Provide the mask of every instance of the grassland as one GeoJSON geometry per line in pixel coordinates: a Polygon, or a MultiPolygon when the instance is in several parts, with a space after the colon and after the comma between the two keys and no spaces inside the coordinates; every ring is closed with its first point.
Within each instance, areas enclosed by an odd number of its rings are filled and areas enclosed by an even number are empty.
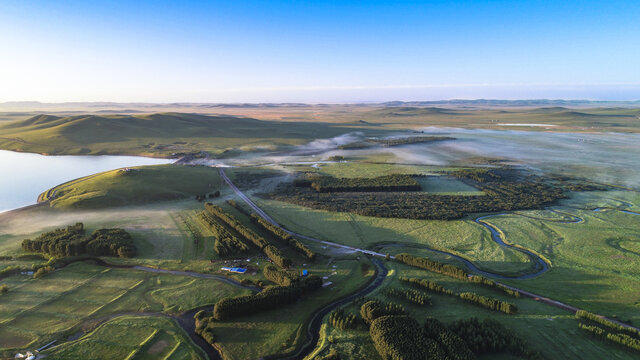
{"type": "Polygon", "coordinates": [[[101,325],[90,333],[77,340],[58,346],[46,351],[47,358],[54,359],[88,358],[95,359],[185,359],[204,359],[204,354],[191,341],[181,328],[170,319],[159,317],[121,316],[108,321],[101,325]]]}
{"type": "Polygon", "coordinates": [[[89,208],[104,208],[131,205],[137,205],[154,202],[190,198],[196,195],[206,195],[219,190],[221,185],[217,170],[208,167],[171,165],[133,167],[127,170],[119,169],[88,176],[59,185],[41,194],[38,200],[48,201],[51,207],[84,209],[89,208]]]}
{"type": "Polygon", "coordinates": [[[216,322],[214,332],[219,340],[218,344],[228,359],[252,359],[271,354],[284,353],[293,350],[304,337],[305,323],[312,311],[333,300],[353,292],[368,282],[374,273],[366,259],[337,259],[332,261],[329,266],[315,265],[308,265],[309,273],[328,278],[333,284],[318,290],[294,304],[285,308],[265,312],[249,317],[238,318],[237,320],[216,322]]]}
{"type": "Polygon", "coordinates": [[[387,243],[404,243],[425,245],[435,249],[445,249],[472,260],[481,268],[491,271],[515,272],[528,270],[530,259],[518,252],[498,246],[491,238],[489,232],[471,219],[456,221],[432,221],[368,217],[346,213],[340,213],[308,209],[300,206],[258,198],[254,198],[261,208],[265,209],[274,219],[292,231],[356,247],[370,248],[387,243]]]}
{"type": "Polygon", "coordinates": [[[172,113],[159,113],[140,115],[80,115],[68,116],[38,115],[22,120],[4,122],[0,124],[0,149],[44,153],[52,155],[67,154],[76,155],[119,154],[168,157],[204,151],[216,155],[221,155],[233,149],[272,148],[282,145],[302,144],[310,139],[310,135],[325,137],[335,136],[351,131],[352,124],[340,125],[314,122],[286,123],[235,116],[219,116],[196,114],[172,113]]]}
{"type": "Polygon", "coordinates": [[[109,268],[83,263],[74,263],[50,275],[37,279],[26,276],[14,276],[2,281],[10,286],[10,291],[0,298],[0,349],[23,348],[29,346],[40,346],[53,339],[69,336],[87,327],[91,328],[91,322],[113,314],[147,312],[161,312],[171,314],[176,314],[192,308],[213,304],[222,297],[243,294],[248,291],[214,280],[196,279],[186,276],[153,273],[128,269],[109,268]]]}
{"type": "MultiPolygon", "coordinates": [[[[582,333],[578,328],[577,323],[572,314],[526,298],[516,299],[505,296],[496,291],[440,275],[413,268],[393,262],[386,262],[391,270],[383,285],[370,296],[387,301],[399,302],[408,310],[409,314],[420,321],[426,317],[434,317],[446,323],[461,319],[476,317],[480,319],[493,319],[499,321],[512,330],[514,334],[526,340],[532,348],[541,353],[544,358],[555,359],[631,359],[635,354],[624,349],[604,343],[600,340],[582,333]],[[518,315],[508,315],[479,308],[458,299],[431,293],[433,306],[417,306],[385,295],[386,289],[405,287],[398,279],[403,276],[425,278],[438,283],[457,292],[469,291],[515,303],[518,307],[518,315]]],[[[360,359],[379,359],[366,330],[346,331],[335,329],[327,324],[325,350],[334,347],[349,358],[360,359]]],[[[504,357],[490,356],[486,358],[517,358],[504,353],[504,357]]],[[[356,313],[358,308],[352,305],[347,310],[356,313]]]]}
{"type": "MultiPolygon", "coordinates": [[[[508,123],[557,125],[554,130],[577,132],[638,132],[638,109],[481,109],[374,106],[294,106],[253,109],[215,108],[221,115],[190,114],[39,116],[24,120],[17,115],[0,115],[0,148],[56,154],[134,154],[166,157],[203,151],[231,160],[242,151],[270,151],[359,130],[366,136],[436,125],[443,126],[541,130],[546,127],[501,126],[508,123]]],[[[220,298],[248,292],[216,280],[76,263],[37,280],[22,274],[0,280],[10,291],[0,297],[0,350],[32,349],[52,340],[84,335],[46,352],[50,358],[199,358],[203,355],[169,317],[216,301],[220,298]]],[[[168,166],[140,167],[131,172],[111,171],[62,184],[43,195],[52,205],[0,215],[0,256],[19,256],[21,240],[50,229],[82,221],[90,231],[100,227],[122,227],[132,234],[140,255],[134,259],[108,259],[117,263],[217,274],[225,261],[257,269],[255,274],[235,275],[235,279],[264,280],[259,270],[268,262],[256,250],[237,262],[218,258],[213,252],[213,236],[197,217],[203,204],[189,198],[220,189],[223,197],[212,200],[253,228],[247,217],[222,202],[235,197],[221,183],[215,168],[168,166]]],[[[552,262],[551,270],[536,279],[504,282],[595,312],[640,325],[640,249],[638,217],[613,210],[592,211],[597,207],[626,209],[626,201],[635,205],[628,210],[639,212],[640,196],[630,190],[575,194],[551,210],[521,211],[486,219],[503,231],[508,241],[541,253],[552,262]],[[563,213],[581,217],[584,223],[561,223],[572,219],[563,213]]],[[[345,162],[310,165],[287,165],[274,168],[230,168],[229,173],[269,215],[289,229],[310,236],[362,248],[375,248],[390,243],[401,244],[382,252],[408,252],[460,265],[453,258],[408,246],[414,244],[450,251],[489,271],[514,274],[529,270],[530,260],[521,253],[496,245],[485,228],[469,217],[453,221],[434,221],[375,218],[316,210],[259,198],[255,194],[271,189],[294,170],[341,177],[369,177],[400,173],[430,175],[420,179],[424,191],[440,194],[482,195],[459,181],[436,175],[472,159],[463,157],[446,162],[448,152],[426,165],[431,159],[400,158],[393,153],[352,152],[345,162]],[[272,177],[251,176],[270,170],[272,177]]],[[[430,315],[447,322],[474,316],[499,320],[548,358],[629,359],[634,355],[581,333],[571,314],[528,299],[512,300],[490,290],[388,261],[390,275],[373,296],[385,299],[384,290],[400,286],[398,276],[427,277],[457,291],[470,291],[516,302],[520,310],[514,317],[489,311],[452,298],[433,295],[434,307],[405,305],[418,320],[430,315]]],[[[320,257],[313,264],[296,257],[294,270],[307,269],[333,283],[289,307],[216,323],[217,344],[228,359],[254,358],[293,350],[303,337],[304,323],[315,309],[362,286],[373,275],[367,259],[312,242],[307,243],[320,257]]],[[[340,331],[328,327],[324,341],[326,347],[336,347],[345,358],[378,359],[366,331],[340,331]]],[[[0,269],[15,265],[28,266],[42,260],[13,259],[0,260],[0,269]]],[[[419,147],[415,153],[445,150],[419,147]]],[[[584,166],[581,176],[592,169],[584,166]]],[[[318,160],[311,155],[303,160],[318,160]]],[[[508,354],[494,358],[509,359],[508,354]]]]}
{"type": "Polygon", "coordinates": [[[266,106],[145,106],[139,109],[97,111],[93,106],[85,108],[86,114],[80,115],[63,107],[48,107],[58,115],[35,115],[30,111],[0,114],[0,149],[53,154],[122,154],[166,157],[203,151],[222,156],[235,149],[244,150],[274,148],[282,146],[303,144],[314,138],[327,138],[354,131],[362,131],[369,135],[377,135],[390,130],[412,129],[417,127],[438,126],[470,128],[544,130],[544,127],[530,127],[526,124],[549,124],[557,131],[638,132],[640,128],[637,121],[640,110],[632,108],[585,108],[577,109],[558,107],[533,108],[525,106],[500,108],[499,105],[480,104],[465,108],[452,104],[435,107],[431,105],[380,104],[364,105],[272,105],[266,106]],[[505,124],[523,124],[520,126],[500,126],[505,124]],[[130,115],[109,115],[121,112],[130,115]]]}

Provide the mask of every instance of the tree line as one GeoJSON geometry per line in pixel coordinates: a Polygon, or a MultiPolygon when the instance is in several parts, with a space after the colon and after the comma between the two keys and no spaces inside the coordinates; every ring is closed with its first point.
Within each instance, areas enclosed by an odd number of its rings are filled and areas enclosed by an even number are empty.
{"type": "Polygon", "coordinates": [[[339,149],[347,150],[360,149],[366,148],[378,145],[388,147],[412,144],[425,143],[437,141],[451,140],[455,140],[455,138],[443,136],[413,136],[409,137],[390,138],[382,139],[369,139],[365,141],[351,143],[338,146],[339,149]]]}
{"type": "Polygon", "coordinates": [[[425,257],[419,257],[403,253],[400,254],[396,255],[396,260],[405,264],[441,274],[465,281],[481,285],[485,287],[495,289],[515,298],[520,298],[520,293],[516,290],[509,289],[505,286],[485,277],[478,275],[472,275],[462,268],[456,266],[431,260],[425,257]]]}
{"type": "Polygon", "coordinates": [[[255,294],[232,297],[226,297],[220,300],[215,304],[212,315],[215,320],[225,320],[239,316],[246,315],[276,308],[295,302],[306,292],[320,288],[322,285],[322,279],[313,275],[304,278],[292,285],[288,286],[280,286],[280,285],[268,287],[260,292],[255,294]]]}
{"type": "Polygon", "coordinates": [[[210,203],[205,203],[205,211],[206,211],[213,216],[219,219],[226,224],[232,229],[244,237],[251,242],[261,250],[270,243],[262,237],[251,230],[238,221],[234,216],[224,211],[221,207],[214,205],[210,203]]]}
{"type": "Polygon", "coordinates": [[[386,290],[385,294],[391,297],[403,299],[407,301],[416,305],[431,305],[431,297],[422,291],[414,289],[403,289],[394,288],[386,290]]]}
{"type": "Polygon", "coordinates": [[[78,223],[64,228],[59,228],[42,234],[33,240],[29,239],[22,240],[22,249],[27,252],[37,252],[59,257],[70,256],[75,256],[86,254],[97,256],[115,256],[125,258],[135,257],[136,253],[136,248],[129,233],[122,229],[117,228],[111,229],[99,229],[95,231],[89,236],[85,235],[85,230],[82,223],[78,223]]]}
{"type": "Polygon", "coordinates": [[[606,339],[607,340],[632,349],[640,351],[640,340],[629,335],[624,333],[616,333],[610,332],[598,326],[579,323],[578,325],[580,329],[587,331],[593,334],[602,339],[606,339]]]}
{"type": "Polygon", "coordinates": [[[370,300],[361,305],[360,310],[360,315],[363,320],[365,324],[369,325],[374,320],[382,316],[393,315],[402,315],[407,314],[406,310],[402,305],[391,302],[383,302],[379,300],[370,300]]]}
{"type": "Polygon", "coordinates": [[[296,187],[307,187],[319,193],[334,192],[384,192],[407,191],[420,191],[421,187],[419,183],[413,176],[404,174],[393,174],[371,178],[337,178],[330,176],[315,176],[309,179],[299,179],[293,182],[296,187]]]}
{"type": "Polygon", "coordinates": [[[214,251],[220,256],[227,256],[249,252],[248,246],[240,239],[228,231],[222,224],[218,223],[217,219],[207,212],[201,212],[200,217],[215,237],[214,246],[214,251]]]}
{"type": "Polygon", "coordinates": [[[459,298],[472,303],[477,304],[486,308],[493,310],[500,311],[507,314],[513,314],[517,313],[517,309],[516,305],[511,303],[492,298],[487,297],[470,292],[465,292],[458,294],[459,298]]]}
{"type": "Polygon", "coordinates": [[[429,271],[438,273],[462,280],[467,281],[469,280],[469,276],[468,272],[461,268],[456,266],[431,260],[425,257],[420,257],[411,255],[404,253],[395,255],[395,259],[400,262],[408,265],[424,269],[429,271]]]}
{"type": "Polygon", "coordinates": [[[453,291],[442,286],[435,282],[426,279],[414,278],[400,277],[400,281],[405,282],[413,286],[423,288],[428,290],[432,292],[439,293],[447,295],[455,295],[453,291]]]}
{"type": "Polygon", "coordinates": [[[228,225],[232,229],[255,245],[270,259],[279,266],[285,268],[291,266],[292,262],[289,258],[283,255],[274,245],[269,243],[265,238],[257,234],[242,224],[232,215],[226,212],[220,207],[207,202],[205,205],[205,211],[211,215],[219,219],[228,225]]]}
{"type": "Polygon", "coordinates": [[[282,185],[266,196],[272,199],[292,203],[310,208],[341,212],[349,212],[367,216],[399,218],[444,220],[457,219],[471,213],[492,212],[516,210],[541,209],[566,196],[562,186],[553,186],[545,177],[525,176],[512,169],[493,169],[482,172],[470,171],[457,171],[452,174],[461,178],[465,182],[484,192],[484,196],[450,195],[441,195],[422,192],[383,192],[379,193],[363,192],[318,192],[311,189],[309,182],[306,186],[282,185]]]}
{"type": "Polygon", "coordinates": [[[298,252],[304,255],[307,259],[311,260],[315,259],[316,254],[310,249],[305,245],[288,233],[282,229],[270,223],[261,217],[254,213],[250,215],[252,222],[261,228],[269,232],[282,241],[291,247],[298,252]]]}
{"type": "Polygon", "coordinates": [[[513,314],[517,313],[517,309],[516,305],[508,302],[480,295],[470,292],[465,292],[457,294],[453,291],[442,286],[434,282],[424,279],[400,277],[400,280],[409,284],[426,289],[430,291],[447,295],[454,296],[466,301],[489,309],[503,312],[507,314],[513,314]]]}
{"type": "Polygon", "coordinates": [[[475,354],[480,355],[507,352],[529,359],[540,359],[541,355],[535,351],[531,350],[526,342],[500,323],[491,319],[486,319],[481,321],[474,317],[469,319],[455,321],[447,327],[460,338],[464,340],[467,345],[475,354]]]}
{"type": "Polygon", "coordinates": [[[636,337],[640,339],[640,333],[636,328],[626,327],[622,325],[605,318],[603,316],[589,312],[585,310],[578,310],[574,316],[578,319],[585,319],[598,324],[602,325],[615,330],[627,333],[636,337]]]}
{"type": "Polygon", "coordinates": [[[282,270],[268,263],[263,269],[263,273],[266,279],[271,281],[279,285],[284,286],[290,286],[295,284],[300,278],[298,277],[294,277],[292,274],[285,270],[282,270]]]}

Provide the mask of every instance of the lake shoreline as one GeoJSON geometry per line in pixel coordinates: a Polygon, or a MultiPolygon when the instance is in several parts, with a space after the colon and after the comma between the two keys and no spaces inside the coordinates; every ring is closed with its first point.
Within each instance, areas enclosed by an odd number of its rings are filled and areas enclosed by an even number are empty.
{"type": "Polygon", "coordinates": [[[141,156],[93,155],[43,155],[31,152],[22,152],[6,150],[0,150],[0,161],[3,173],[11,175],[0,178],[0,214],[38,204],[39,200],[39,195],[63,183],[95,174],[121,168],[175,163],[177,159],[166,159],[141,156]]]}

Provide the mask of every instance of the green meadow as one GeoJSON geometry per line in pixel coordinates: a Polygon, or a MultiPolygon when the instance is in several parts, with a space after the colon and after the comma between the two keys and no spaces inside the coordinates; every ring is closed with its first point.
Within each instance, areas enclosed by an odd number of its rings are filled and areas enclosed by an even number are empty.
{"type": "Polygon", "coordinates": [[[102,208],[144,204],[154,202],[181,199],[210,194],[220,190],[221,183],[217,170],[210,167],[170,165],[161,165],[157,166],[147,166],[113,170],[81,178],[57,186],[40,195],[39,201],[48,201],[51,207],[62,208],[102,208]]]}
{"type": "Polygon", "coordinates": [[[0,298],[0,349],[24,348],[30,346],[40,346],[61,336],[67,337],[82,331],[101,319],[120,314],[154,312],[154,313],[177,314],[197,307],[213,304],[222,297],[243,294],[248,291],[216,280],[195,279],[187,276],[160,274],[130,269],[107,268],[86,263],[75,263],[37,280],[22,274],[1,281],[8,285],[10,290],[0,298]]]}

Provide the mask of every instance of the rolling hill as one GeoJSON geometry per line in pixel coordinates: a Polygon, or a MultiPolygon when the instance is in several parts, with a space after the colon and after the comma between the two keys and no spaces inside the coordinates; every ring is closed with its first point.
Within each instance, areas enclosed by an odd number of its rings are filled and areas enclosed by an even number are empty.
{"type": "Polygon", "coordinates": [[[241,147],[247,149],[260,146],[272,146],[300,144],[319,137],[330,137],[354,130],[346,126],[331,124],[307,122],[296,123],[259,120],[245,117],[176,113],[156,113],[140,115],[80,115],[63,117],[50,115],[37,115],[24,120],[14,121],[0,125],[0,148],[9,150],[52,154],[84,154],[88,155],[113,154],[142,155],[164,157],[174,157],[182,154],[203,151],[213,154],[219,154],[230,149],[241,147]]]}

